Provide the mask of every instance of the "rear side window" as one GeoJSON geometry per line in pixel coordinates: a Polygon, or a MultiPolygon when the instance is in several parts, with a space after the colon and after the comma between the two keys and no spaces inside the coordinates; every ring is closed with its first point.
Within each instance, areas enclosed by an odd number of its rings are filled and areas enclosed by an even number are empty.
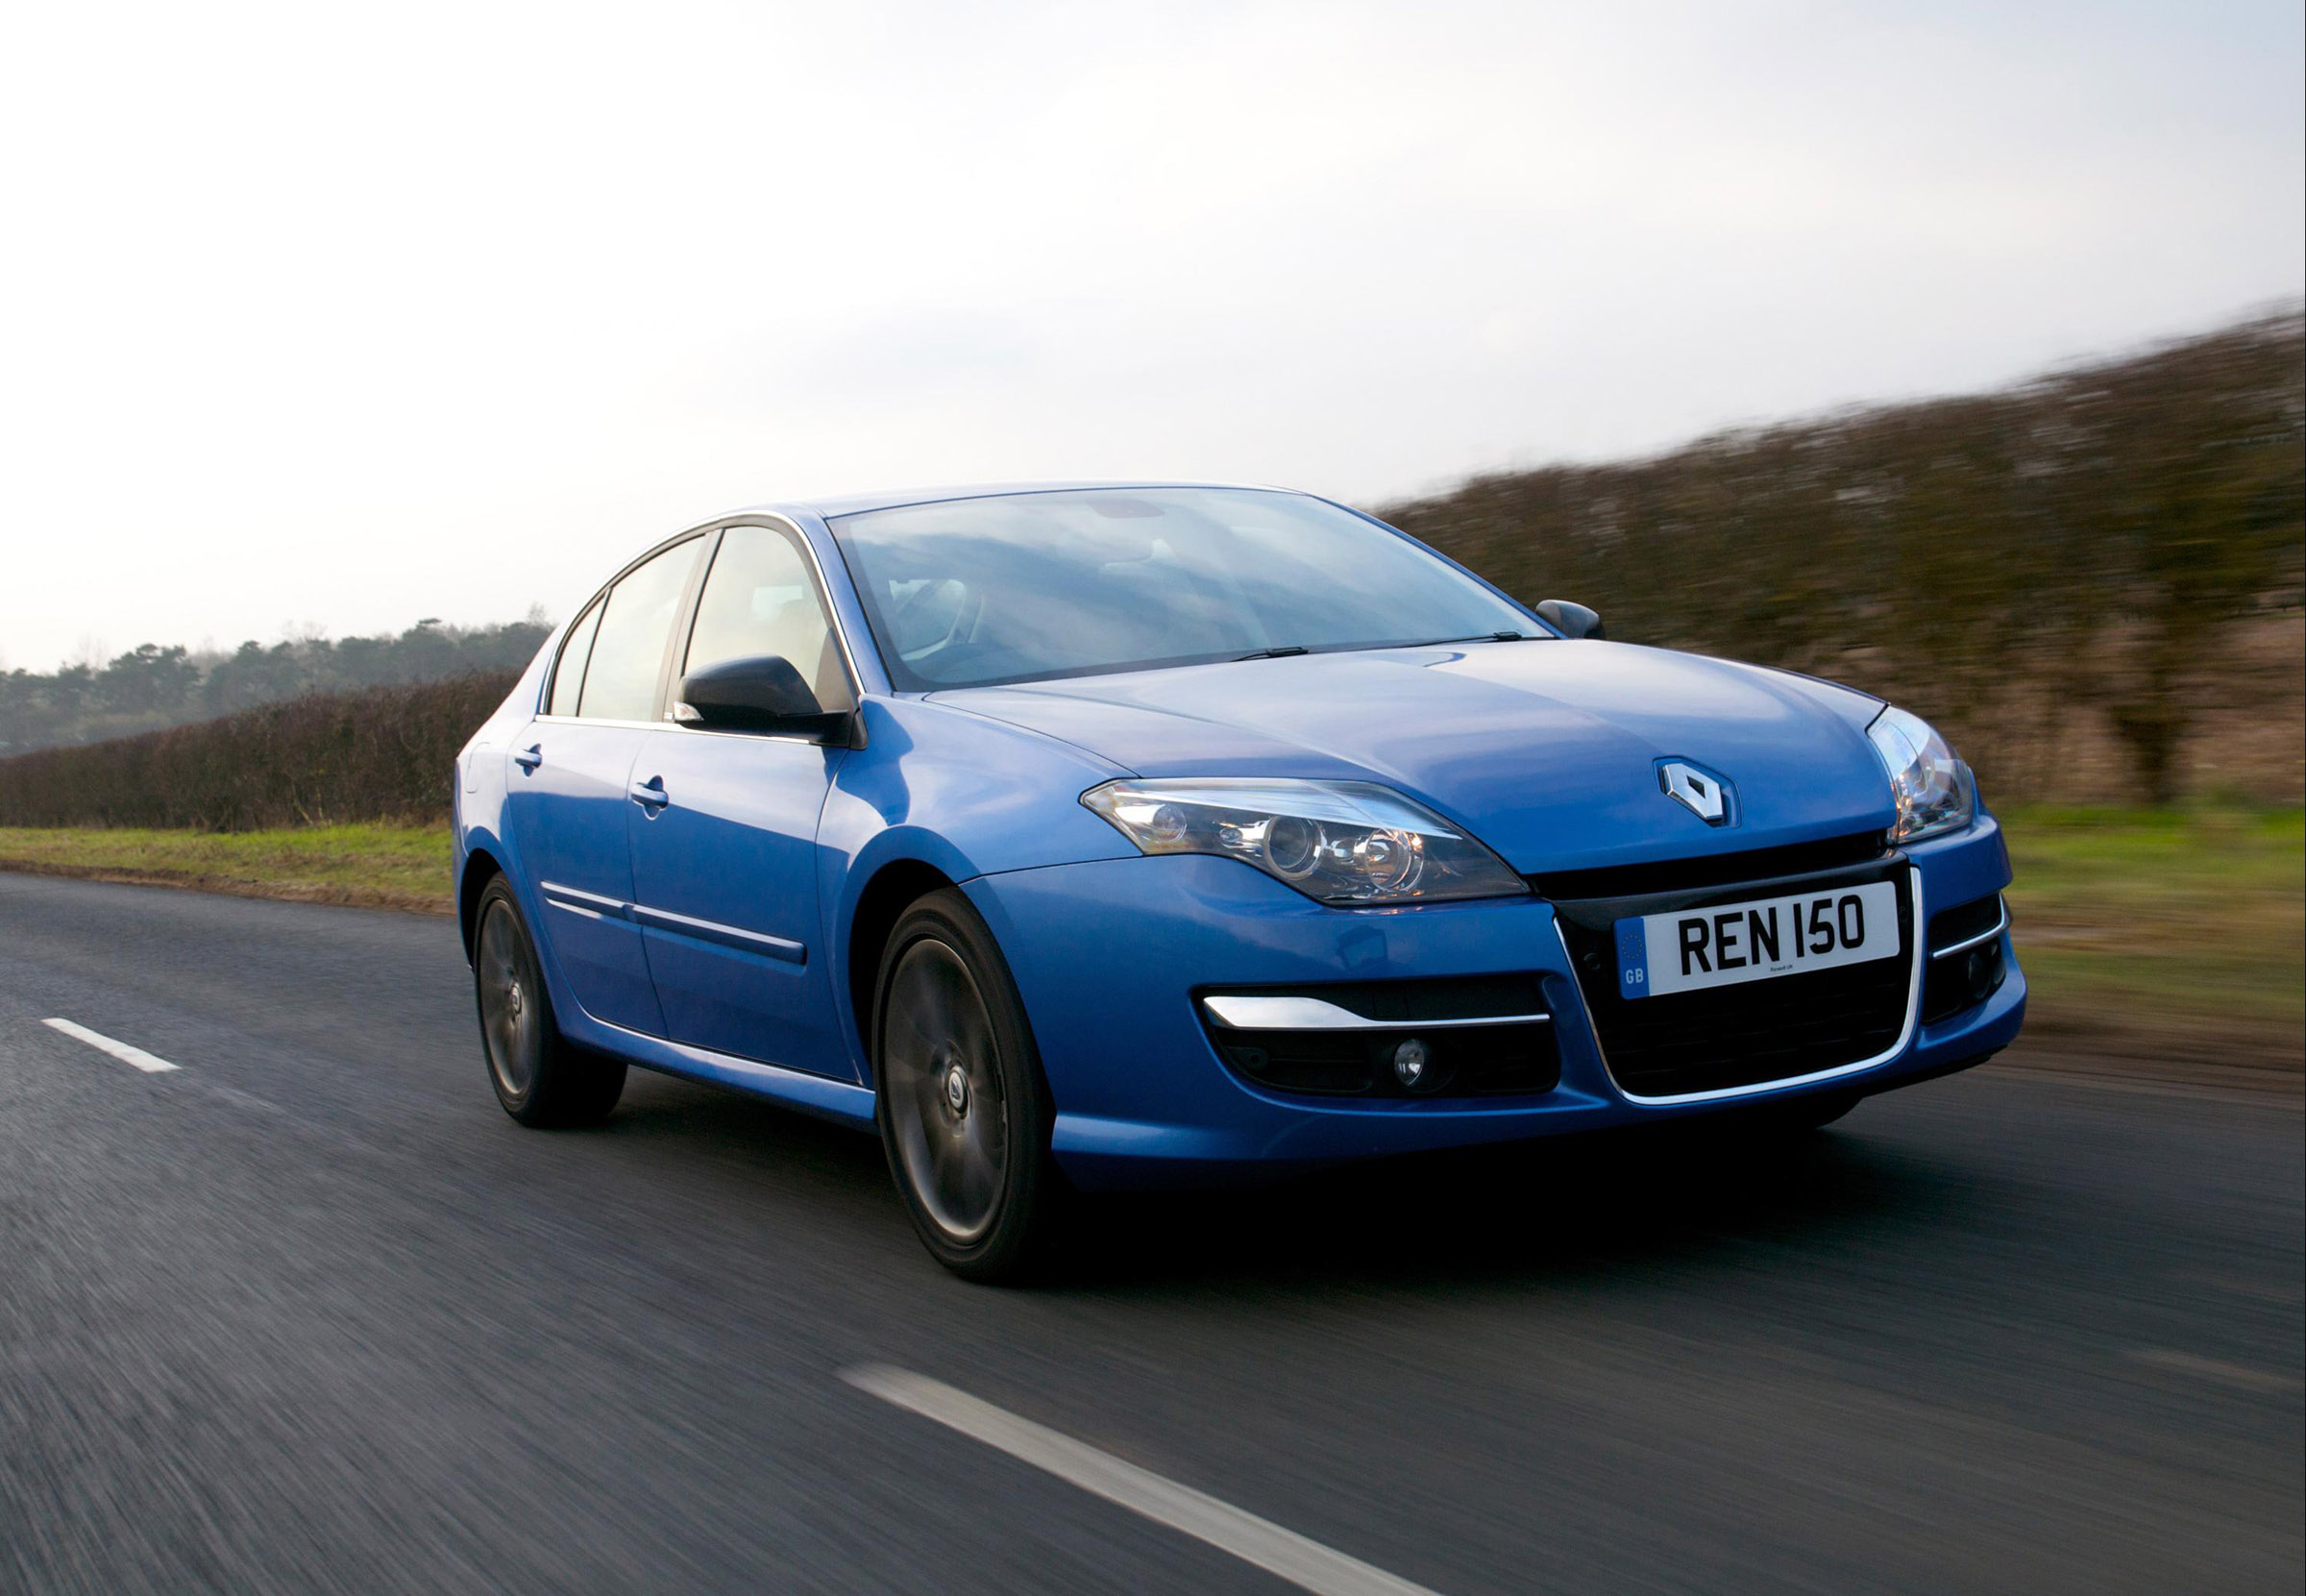
{"type": "Polygon", "coordinates": [[[734,658],[772,654],[783,656],[810,683],[822,706],[835,712],[854,707],[839,649],[807,560],[788,532],[757,525],[727,528],[700,596],[681,675],[734,658]]]}
{"type": "Polygon", "coordinates": [[[632,721],[649,720],[653,713],[658,676],[679,603],[702,547],[702,539],[692,539],[650,558],[616,583],[606,598],[593,641],[577,709],[580,717],[632,721]]]}
{"type": "Polygon", "coordinates": [[[602,607],[596,602],[571,627],[563,645],[552,681],[548,713],[556,716],[576,716],[587,662],[602,607]]]}

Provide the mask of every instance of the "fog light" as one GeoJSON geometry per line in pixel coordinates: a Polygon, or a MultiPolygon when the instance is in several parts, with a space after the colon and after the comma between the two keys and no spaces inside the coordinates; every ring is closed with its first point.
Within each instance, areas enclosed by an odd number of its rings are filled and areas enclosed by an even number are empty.
{"type": "Polygon", "coordinates": [[[1419,1039],[1411,1038],[1401,1042],[1394,1050],[1392,1064],[1396,1078],[1405,1089],[1414,1089],[1426,1075],[1431,1054],[1426,1044],[1419,1039]]]}

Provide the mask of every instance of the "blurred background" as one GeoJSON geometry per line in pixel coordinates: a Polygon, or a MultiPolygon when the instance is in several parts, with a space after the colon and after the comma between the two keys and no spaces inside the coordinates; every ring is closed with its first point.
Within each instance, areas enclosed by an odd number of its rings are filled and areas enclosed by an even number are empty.
{"type": "Polygon", "coordinates": [[[2296,2],[1171,0],[1142,5],[406,0],[389,7],[82,0],[0,16],[0,1590],[1275,1590],[1266,1574],[867,1397],[835,1376],[859,1359],[907,1365],[1438,1591],[2298,1590],[2306,1555],[2306,15],[2296,2]],[[638,1073],[604,1129],[530,1138],[487,1106],[447,874],[451,758],[553,628],[628,556],[688,525],[778,497],[945,482],[1141,477],[1281,482],[1383,514],[1521,597],[1590,603],[1615,638],[1789,666],[1885,694],[1946,730],[2006,825],[2029,1019],[2015,1048],[1953,1080],[1870,1100],[1832,1132],[1757,1152],[1750,1136],[1579,1140],[1116,1212],[1067,1279],[1022,1293],[965,1287],[920,1256],[873,1142],[734,1095],[638,1073]],[[76,1019],[180,1067],[149,1074],[41,1024],[76,1019]]]}
{"type": "Polygon", "coordinates": [[[1525,598],[1572,597],[1605,611],[1614,636],[1795,667],[1892,695],[1943,725],[2011,816],[2037,1035],[2155,1065],[2301,1072],[2306,665],[2301,607],[2306,174],[2300,12],[2292,5],[1844,8],[1788,2],[1744,6],[1242,5],[778,8],[410,5],[374,15],[273,5],[64,7],[14,17],[0,77],[13,247],[0,262],[0,419],[12,444],[0,490],[0,860],[422,907],[440,903],[446,757],[571,604],[635,548],[726,507],[790,494],[937,481],[1150,476],[1288,482],[1380,511],[1525,598]]]}

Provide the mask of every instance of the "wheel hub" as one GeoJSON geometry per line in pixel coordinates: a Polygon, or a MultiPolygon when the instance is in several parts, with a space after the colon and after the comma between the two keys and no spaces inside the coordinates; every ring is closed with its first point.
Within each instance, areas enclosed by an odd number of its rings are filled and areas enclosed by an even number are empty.
{"type": "Polygon", "coordinates": [[[542,1039],[527,1016],[520,934],[516,920],[502,902],[490,906],[480,927],[477,955],[479,970],[479,996],[484,1038],[494,1075],[502,1092],[515,1097],[527,1093],[533,1082],[542,1039]]]}
{"type": "Polygon", "coordinates": [[[949,945],[925,937],[905,951],[891,977],[883,1007],[885,1127],[893,1142],[894,1162],[921,1219],[955,1246],[974,1242],[998,1219],[1009,1162],[1009,1113],[991,1018],[966,963],[949,945]]]}

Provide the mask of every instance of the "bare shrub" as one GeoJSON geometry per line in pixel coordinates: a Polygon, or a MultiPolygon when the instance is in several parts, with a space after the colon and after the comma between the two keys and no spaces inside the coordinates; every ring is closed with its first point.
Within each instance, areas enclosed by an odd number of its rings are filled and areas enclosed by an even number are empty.
{"type": "Polygon", "coordinates": [[[0,760],[0,825],[176,827],[230,831],[370,821],[446,820],[452,808],[454,754],[507,694],[517,675],[497,671],[426,683],[307,697],[205,723],[80,747],[49,749],[0,760]]]}
{"type": "Polygon", "coordinates": [[[2230,758],[2202,765],[2205,739],[2224,715],[2253,748],[2247,717],[2273,714],[2296,746],[2301,702],[2296,621],[2306,524],[2306,324],[2295,310],[1987,395],[1872,408],[1708,438],[1654,459],[1492,476],[1386,515],[1525,599],[1571,597],[1604,610],[1612,635],[1849,678],[1930,717],[1971,750],[1992,786],[2013,796],[2171,798],[2209,783],[2296,798],[2295,758],[2238,771],[2230,758]],[[2054,750],[2073,738],[2121,749],[2122,773],[2108,784],[2098,758],[2086,784],[2054,750]]]}

